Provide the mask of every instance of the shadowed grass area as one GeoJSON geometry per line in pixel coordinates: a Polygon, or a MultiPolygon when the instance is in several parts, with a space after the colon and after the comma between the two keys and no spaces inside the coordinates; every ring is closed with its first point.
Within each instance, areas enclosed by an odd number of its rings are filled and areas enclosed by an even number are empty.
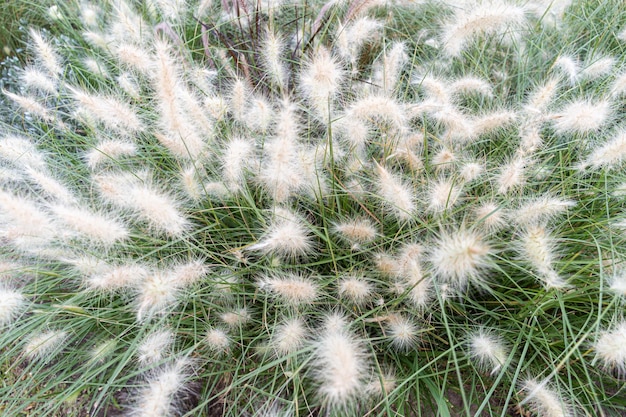
{"type": "Polygon", "coordinates": [[[39,27],[45,27],[52,18],[47,7],[55,4],[55,2],[50,0],[40,1],[35,2],[26,0],[7,0],[2,3],[0,10],[0,62],[9,56],[18,56],[23,55],[27,40],[27,27],[33,25],[39,27]]]}

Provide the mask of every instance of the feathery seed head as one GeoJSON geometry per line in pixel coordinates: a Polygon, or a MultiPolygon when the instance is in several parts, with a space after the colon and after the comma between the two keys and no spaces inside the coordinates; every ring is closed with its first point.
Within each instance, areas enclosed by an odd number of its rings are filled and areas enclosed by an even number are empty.
{"type": "Polygon", "coordinates": [[[184,263],[175,267],[171,271],[172,276],[171,280],[176,282],[178,286],[187,286],[191,285],[205,277],[208,274],[209,270],[203,259],[200,259],[184,263]]]}
{"type": "Polygon", "coordinates": [[[93,290],[114,291],[126,287],[135,287],[149,275],[149,270],[142,266],[131,263],[110,268],[102,267],[95,270],[86,280],[87,287],[93,290]]]}
{"type": "Polygon", "coordinates": [[[451,91],[455,94],[479,94],[488,98],[493,97],[492,87],[487,81],[480,78],[475,77],[471,76],[465,76],[453,82],[450,87],[451,91]]]}
{"type": "Polygon", "coordinates": [[[324,315],[322,322],[322,329],[327,332],[331,333],[336,332],[341,332],[345,331],[349,328],[349,324],[345,315],[341,312],[334,311],[324,315]]]}
{"type": "Polygon", "coordinates": [[[553,288],[560,289],[566,286],[565,282],[558,275],[554,269],[554,263],[556,260],[556,254],[557,244],[554,238],[544,226],[536,224],[527,226],[520,234],[519,251],[522,259],[528,262],[536,272],[546,288],[553,288]]]}
{"type": "Polygon", "coordinates": [[[30,34],[38,61],[48,72],[55,80],[63,71],[59,57],[54,47],[49,42],[45,40],[41,33],[33,28],[30,29],[30,34]]]}
{"type": "Polygon", "coordinates": [[[461,166],[459,174],[464,181],[469,182],[473,181],[479,177],[485,170],[484,165],[477,162],[468,162],[461,166]]]}
{"type": "Polygon", "coordinates": [[[546,221],[566,211],[577,204],[573,201],[556,198],[546,194],[535,198],[523,204],[516,210],[510,212],[510,220],[520,225],[524,225],[529,226],[546,221]]]}
{"type": "Polygon", "coordinates": [[[613,276],[610,280],[610,290],[616,294],[616,296],[623,297],[626,301],[626,271],[622,270],[613,274],[613,276]]]}
{"type": "Polygon", "coordinates": [[[446,170],[452,168],[457,161],[457,157],[453,151],[445,147],[439,150],[433,157],[431,162],[434,167],[438,170],[446,170]]]}
{"type": "Polygon", "coordinates": [[[272,31],[268,30],[263,38],[260,51],[264,52],[261,55],[263,65],[271,81],[283,89],[286,85],[287,75],[287,71],[282,60],[282,55],[285,48],[284,41],[276,34],[272,31]]]}
{"type": "Polygon", "coordinates": [[[339,222],[334,225],[334,230],[343,238],[354,245],[359,245],[371,242],[377,237],[378,233],[376,226],[372,221],[366,218],[357,218],[349,220],[343,222],[339,222]]]}
{"type": "MultiPolygon", "coordinates": [[[[525,8],[511,4],[492,2],[485,2],[466,9],[468,10],[459,9],[453,19],[446,24],[443,29],[442,43],[444,51],[451,56],[459,56],[468,45],[469,42],[480,35],[508,35],[509,39],[513,37],[513,33],[511,29],[521,27],[526,24],[526,12],[525,8]]],[[[504,42],[508,39],[503,38],[504,42]]]]}
{"type": "Polygon", "coordinates": [[[34,170],[45,171],[47,166],[44,156],[28,138],[10,135],[0,138],[0,158],[1,158],[21,168],[30,168],[34,170]]]}
{"type": "Polygon", "coordinates": [[[484,115],[473,120],[472,123],[472,135],[477,136],[491,132],[497,129],[503,128],[512,124],[517,120],[517,116],[515,112],[504,110],[500,111],[497,111],[493,113],[484,115]]]}
{"type": "Polygon", "coordinates": [[[118,206],[132,210],[142,220],[146,221],[157,230],[173,236],[179,236],[187,229],[189,222],[180,212],[177,201],[165,193],[158,190],[153,186],[143,183],[139,177],[145,176],[141,173],[134,175],[130,173],[119,173],[117,174],[107,174],[95,175],[92,179],[103,197],[118,206]]]}
{"type": "Polygon", "coordinates": [[[266,142],[264,148],[266,159],[263,164],[258,179],[268,191],[275,202],[280,203],[284,202],[303,188],[305,184],[305,177],[300,156],[302,149],[293,139],[279,136],[266,142]]]}
{"type": "Polygon", "coordinates": [[[122,43],[115,46],[113,51],[120,62],[125,65],[141,73],[146,75],[150,74],[153,69],[154,61],[149,52],[145,50],[140,46],[132,43],[122,43]]]}
{"type": "Polygon", "coordinates": [[[509,162],[501,167],[496,179],[496,183],[498,187],[497,192],[500,194],[506,194],[515,188],[521,187],[526,181],[526,174],[525,176],[526,169],[530,162],[526,158],[520,157],[515,157],[509,162]]]}
{"type": "Polygon", "coordinates": [[[334,98],[338,92],[344,77],[341,67],[328,50],[320,46],[305,66],[300,74],[300,87],[305,95],[309,100],[321,122],[328,122],[329,118],[329,105],[332,109],[332,103],[334,98]]]}
{"type": "Polygon", "coordinates": [[[462,194],[462,187],[454,184],[450,179],[440,179],[431,185],[428,191],[428,206],[429,210],[435,213],[440,213],[454,206],[458,201],[462,194]]]}
{"type": "Polygon", "coordinates": [[[140,321],[150,317],[156,313],[164,313],[164,307],[170,305],[176,301],[179,290],[179,284],[174,280],[172,275],[162,271],[155,271],[148,275],[141,283],[139,289],[139,293],[137,301],[137,319],[140,321]]]}
{"type": "Polygon", "coordinates": [[[548,386],[547,381],[538,382],[533,379],[528,379],[522,383],[522,390],[528,394],[521,404],[529,404],[532,411],[539,417],[573,417],[571,406],[554,390],[548,386]]]}
{"type": "Polygon", "coordinates": [[[56,82],[52,79],[45,73],[41,71],[35,67],[29,67],[22,72],[21,79],[25,86],[35,90],[39,90],[44,93],[53,95],[57,94],[57,86],[56,82]]]}
{"type": "Polygon", "coordinates": [[[371,382],[366,386],[366,392],[372,395],[377,396],[387,396],[396,388],[397,384],[397,378],[395,374],[392,370],[385,370],[382,374],[378,375],[374,375],[371,382]]]}
{"type": "Polygon", "coordinates": [[[188,366],[186,359],[181,359],[173,364],[162,369],[150,379],[147,386],[140,391],[139,398],[133,413],[133,417],[164,417],[171,416],[175,408],[175,396],[180,390],[184,388],[184,384],[187,377],[185,368],[188,366]]]}
{"type": "Polygon", "coordinates": [[[262,133],[266,133],[270,127],[274,117],[274,112],[272,104],[266,99],[260,96],[251,98],[248,104],[247,111],[244,120],[245,124],[250,130],[262,133]]]}
{"type": "Polygon", "coordinates": [[[558,134],[589,133],[599,130],[608,120],[612,113],[611,102],[604,100],[597,101],[583,100],[574,101],[565,106],[560,112],[552,116],[554,120],[554,128],[558,134]]]}
{"type": "Polygon", "coordinates": [[[113,245],[128,238],[130,233],[128,229],[121,223],[104,214],[89,212],[91,211],[81,208],[57,204],[50,207],[53,213],[62,224],[78,234],[82,237],[93,243],[102,245],[108,247],[113,245]]]}
{"type": "Polygon", "coordinates": [[[626,375],[626,322],[622,321],[616,325],[610,330],[604,330],[600,332],[593,346],[596,355],[594,361],[600,361],[606,370],[616,370],[619,375],[626,375]]]}
{"type": "Polygon", "coordinates": [[[88,43],[97,48],[105,50],[109,47],[109,38],[103,34],[99,32],[90,30],[82,32],[83,39],[88,43]]]}
{"type": "Polygon", "coordinates": [[[108,161],[115,162],[120,158],[124,156],[132,156],[137,152],[137,148],[135,144],[120,140],[108,140],[99,143],[95,148],[88,152],[85,156],[86,162],[89,168],[94,169],[100,165],[105,163],[108,161]]]}
{"type": "Polygon", "coordinates": [[[28,167],[24,170],[28,177],[29,181],[38,188],[40,192],[51,200],[67,204],[75,203],[75,197],[69,188],[53,177],[49,172],[37,170],[28,167]]]}
{"type": "Polygon", "coordinates": [[[109,33],[111,38],[110,43],[113,44],[131,41],[138,44],[142,43],[146,34],[145,28],[149,26],[137,12],[124,0],[117,0],[112,4],[114,16],[109,28],[109,33]]]}
{"type": "Polygon", "coordinates": [[[411,243],[403,246],[401,249],[397,259],[397,276],[394,283],[395,290],[398,294],[402,294],[406,293],[407,299],[414,306],[419,309],[423,309],[430,301],[432,297],[432,280],[424,271],[422,266],[424,254],[424,249],[422,245],[411,243]]]}
{"type": "Polygon", "coordinates": [[[415,198],[412,191],[406,183],[396,175],[395,175],[382,166],[375,162],[375,166],[378,179],[377,187],[379,194],[383,201],[383,204],[387,206],[394,216],[400,221],[405,221],[411,219],[416,209],[415,198]]]}
{"type": "Polygon", "coordinates": [[[230,328],[237,327],[244,325],[250,321],[251,317],[248,310],[245,306],[244,308],[226,312],[220,315],[220,319],[230,328]]]}
{"type": "Polygon", "coordinates": [[[614,98],[618,98],[624,96],[626,93],[626,73],[621,73],[615,78],[612,84],[611,91],[611,96],[614,98]]]}
{"type": "Polygon", "coordinates": [[[100,364],[104,363],[115,351],[118,345],[118,341],[114,338],[105,340],[94,346],[91,350],[90,355],[89,364],[99,363],[100,364]]]}
{"type": "Polygon", "coordinates": [[[218,354],[226,353],[230,350],[231,344],[231,340],[227,334],[223,329],[217,328],[209,329],[204,339],[205,342],[211,351],[218,354]]]}
{"type": "Polygon", "coordinates": [[[67,332],[58,330],[50,330],[38,333],[30,337],[23,349],[25,355],[30,359],[49,359],[61,350],[64,343],[68,336],[67,332]]]}
{"type": "Polygon", "coordinates": [[[368,372],[367,357],[362,342],[346,331],[331,331],[327,330],[322,333],[316,343],[313,365],[315,369],[314,377],[319,385],[318,391],[325,404],[332,408],[343,408],[354,402],[364,389],[368,372]]]}
{"type": "Polygon", "coordinates": [[[460,290],[465,289],[470,281],[481,279],[480,272],[489,266],[489,258],[493,251],[478,232],[464,229],[454,231],[443,232],[439,237],[429,257],[435,276],[442,282],[450,285],[453,289],[460,290]]]}
{"type": "Polygon", "coordinates": [[[274,209],[274,218],[263,239],[258,243],[249,247],[248,250],[257,250],[269,255],[276,255],[283,258],[291,259],[304,256],[311,252],[313,248],[313,242],[309,231],[303,220],[295,213],[286,209],[280,208],[274,209]]]}
{"type": "Polygon", "coordinates": [[[249,93],[245,81],[238,79],[233,83],[230,95],[230,110],[235,120],[240,121],[244,121],[248,99],[249,93]]]}
{"type": "Polygon", "coordinates": [[[378,272],[385,277],[394,277],[399,275],[401,271],[397,261],[390,255],[386,253],[379,253],[374,255],[373,259],[375,265],[378,272]]]}
{"type": "Polygon", "coordinates": [[[222,175],[229,188],[237,190],[241,188],[244,180],[244,176],[247,169],[251,168],[251,164],[254,154],[254,146],[251,141],[241,138],[233,138],[227,143],[222,156],[222,175]]]}
{"type": "Polygon", "coordinates": [[[373,290],[372,284],[363,278],[355,276],[348,276],[341,279],[338,283],[338,290],[339,296],[356,304],[361,304],[366,301],[371,297],[373,290]]]}
{"type": "Polygon", "coordinates": [[[0,190],[0,225],[4,226],[1,233],[7,238],[13,240],[23,238],[30,239],[28,238],[42,239],[42,242],[47,242],[52,240],[61,234],[51,218],[43,209],[33,202],[27,199],[15,196],[6,192],[0,190]]]}
{"type": "Polygon", "coordinates": [[[547,80],[544,84],[534,89],[528,97],[526,106],[523,108],[527,111],[534,114],[541,115],[548,107],[556,95],[558,88],[559,80],[555,78],[552,78],[547,80]]]}
{"type": "Polygon", "coordinates": [[[359,52],[364,45],[369,41],[377,37],[382,26],[382,23],[369,17],[360,17],[346,25],[338,27],[337,41],[337,45],[339,53],[354,63],[358,57],[359,52]]]}
{"type": "Polygon", "coordinates": [[[5,288],[4,285],[0,284],[0,328],[4,327],[5,324],[9,324],[19,313],[22,308],[26,305],[26,299],[20,291],[13,289],[5,288]]]}
{"type": "Polygon", "coordinates": [[[90,93],[83,91],[76,87],[67,86],[77,104],[78,110],[85,113],[90,117],[102,123],[107,127],[124,134],[133,134],[143,130],[144,126],[141,120],[134,109],[124,101],[112,96],[104,96],[90,93]]]}
{"type": "Polygon", "coordinates": [[[144,338],[137,350],[137,356],[140,364],[145,365],[153,364],[162,360],[170,353],[170,350],[175,338],[173,332],[166,328],[165,330],[155,331],[144,338]]]}
{"type": "Polygon", "coordinates": [[[591,79],[602,77],[612,72],[614,66],[616,62],[615,58],[609,56],[605,56],[596,59],[586,67],[582,69],[581,74],[580,74],[582,78],[591,79]]]}
{"type": "Polygon", "coordinates": [[[311,279],[294,274],[286,274],[282,275],[272,275],[261,278],[257,284],[260,289],[267,292],[272,295],[279,298],[284,302],[291,305],[306,304],[312,303],[318,296],[318,285],[311,279]]]}
{"type": "Polygon", "coordinates": [[[500,206],[494,202],[490,201],[480,205],[474,209],[474,216],[479,226],[489,232],[498,230],[506,225],[506,217],[504,212],[500,206]]]}
{"type": "Polygon", "coordinates": [[[556,60],[553,66],[559,70],[565,75],[572,86],[576,84],[580,76],[580,64],[576,58],[565,56],[559,56],[556,60]]]}
{"type": "Polygon", "coordinates": [[[89,27],[96,27],[98,24],[102,10],[98,7],[92,4],[82,2],[80,6],[80,19],[84,26],[89,27]]]}
{"type": "Polygon", "coordinates": [[[382,58],[382,68],[379,69],[380,73],[377,79],[381,79],[376,83],[380,84],[384,92],[389,95],[392,94],[399,80],[401,71],[408,58],[405,51],[406,47],[403,42],[394,42],[389,50],[386,51],[382,58]]]}
{"type": "Polygon", "coordinates": [[[35,98],[31,97],[14,94],[7,91],[3,89],[2,92],[5,96],[14,102],[20,107],[22,111],[38,118],[47,122],[51,122],[55,119],[51,115],[47,108],[42,105],[35,98]]]}
{"type": "Polygon", "coordinates": [[[504,341],[492,332],[482,329],[470,334],[468,338],[470,355],[477,363],[480,368],[490,371],[491,375],[497,374],[505,363],[509,354],[509,349],[504,341]]]}
{"type": "Polygon", "coordinates": [[[407,351],[414,346],[417,341],[417,337],[419,329],[410,318],[404,316],[399,314],[391,314],[387,320],[387,335],[391,340],[393,346],[400,351],[407,351]]]}
{"type": "Polygon", "coordinates": [[[140,100],[141,91],[137,80],[135,76],[128,72],[124,72],[117,76],[115,80],[123,92],[127,94],[131,98],[135,100],[140,100]]]}
{"type": "Polygon", "coordinates": [[[621,166],[626,159],[626,131],[620,131],[610,140],[604,144],[596,148],[580,166],[581,169],[589,168],[594,169],[604,168],[611,169],[621,166]]]}
{"type": "Polygon", "coordinates": [[[110,78],[110,74],[107,70],[105,64],[91,57],[86,57],[88,58],[83,59],[83,64],[88,71],[97,76],[103,78],[110,78]]]}
{"type": "Polygon", "coordinates": [[[271,338],[270,344],[278,356],[282,356],[292,354],[302,347],[307,340],[308,330],[304,322],[300,317],[285,320],[284,322],[276,326],[271,338]]]}

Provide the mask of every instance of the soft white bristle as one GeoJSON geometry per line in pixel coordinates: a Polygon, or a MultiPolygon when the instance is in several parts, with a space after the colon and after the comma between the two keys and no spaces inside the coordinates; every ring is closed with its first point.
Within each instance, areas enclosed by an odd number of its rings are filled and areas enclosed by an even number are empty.
{"type": "Polygon", "coordinates": [[[511,28],[517,28],[522,26],[526,23],[525,8],[511,4],[492,2],[486,2],[465,10],[460,9],[451,20],[444,26],[442,40],[443,48],[446,53],[452,56],[459,56],[471,40],[479,35],[507,35],[511,36],[511,28]]]}
{"type": "Polygon", "coordinates": [[[529,404],[533,412],[540,417],[573,417],[574,415],[569,404],[554,390],[548,386],[547,381],[539,382],[533,379],[528,379],[522,383],[522,389],[528,394],[521,404],[529,404]]]}
{"type": "Polygon", "coordinates": [[[302,347],[307,340],[308,332],[307,328],[304,322],[301,318],[291,318],[277,325],[271,337],[270,344],[278,356],[288,355],[293,353],[302,347]]]}
{"type": "Polygon", "coordinates": [[[315,378],[319,385],[319,393],[326,404],[333,408],[340,408],[345,407],[357,398],[364,390],[368,371],[367,357],[362,342],[344,330],[326,330],[316,342],[314,359],[312,363],[315,369],[315,378]]]}
{"type": "Polygon", "coordinates": [[[470,355],[477,363],[478,367],[489,371],[492,374],[498,373],[505,363],[509,354],[509,350],[506,344],[502,339],[498,337],[492,332],[482,329],[469,335],[470,355]]]}
{"type": "Polygon", "coordinates": [[[489,266],[489,259],[493,252],[489,245],[483,241],[482,237],[478,232],[461,229],[442,233],[431,252],[429,259],[436,277],[442,282],[450,285],[452,288],[461,290],[465,289],[470,281],[476,280],[481,281],[480,273],[489,266]]]}
{"type": "Polygon", "coordinates": [[[30,359],[37,359],[41,360],[50,359],[55,354],[62,349],[64,342],[68,337],[68,333],[60,330],[49,330],[47,331],[40,332],[31,336],[23,349],[25,355],[30,359]]]}
{"type": "Polygon", "coordinates": [[[387,206],[391,212],[398,220],[403,221],[411,219],[416,209],[415,198],[412,191],[406,183],[396,175],[393,174],[385,168],[377,163],[375,163],[378,180],[377,187],[379,195],[383,200],[383,204],[387,206]]]}
{"type": "Polygon", "coordinates": [[[313,249],[313,242],[309,231],[304,221],[298,215],[291,211],[281,208],[276,208],[273,220],[261,241],[258,243],[249,247],[248,250],[257,250],[270,255],[277,255],[284,258],[294,258],[306,255],[313,249]]]}
{"type": "Polygon", "coordinates": [[[260,289],[278,298],[284,302],[291,305],[306,304],[312,303],[319,295],[318,285],[311,279],[292,273],[293,274],[269,275],[260,279],[257,284],[260,289]]]}
{"type": "Polygon", "coordinates": [[[622,321],[609,330],[604,330],[600,332],[593,346],[593,348],[596,354],[595,361],[600,361],[605,369],[610,370],[615,370],[620,375],[626,375],[626,322],[622,321]]]}
{"type": "Polygon", "coordinates": [[[169,351],[174,340],[174,333],[168,329],[156,331],[150,334],[143,339],[137,350],[138,360],[143,365],[149,365],[160,361],[165,358],[169,351]]]}
{"type": "Polygon", "coordinates": [[[568,104],[559,112],[553,116],[555,131],[560,134],[583,133],[588,133],[596,131],[602,127],[607,121],[611,115],[612,111],[610,101],[605,101],[576,100],[568,104]]]}

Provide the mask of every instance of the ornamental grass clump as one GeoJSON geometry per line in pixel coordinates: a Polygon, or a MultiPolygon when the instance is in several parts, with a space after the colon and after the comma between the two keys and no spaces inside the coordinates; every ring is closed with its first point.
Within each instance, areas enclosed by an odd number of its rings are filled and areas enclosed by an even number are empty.
{"type": "Polygon", "coordinates": [[[615,415],[624,411],[626,219],[624,215],[626,143],[622,118],[626,87],[625,13],[618,2],[564,1],[308,2],[72,0],[54,7],[45,28],[31,28],[23,65],[7,72],[0,87],[9,112],[0,121],[0,317],[3,384],[0,388],[0,415],[91,415],[156,416],[253,415],[334,416],[445,415],[615,415]]]}

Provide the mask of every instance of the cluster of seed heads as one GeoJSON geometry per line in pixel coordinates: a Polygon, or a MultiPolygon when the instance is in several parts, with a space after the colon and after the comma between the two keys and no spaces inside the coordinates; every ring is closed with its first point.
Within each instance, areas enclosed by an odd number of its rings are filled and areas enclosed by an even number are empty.
{"type": "MultiPolygon", "coordinates": [[[[584,221],[577,184],[590,182],[621,167],[626,158],[626,131],[617,114],[626,92],[626,74],[613,56],[556,56],[544,64],[532,90],[510,94],[510,75],[503,71],[460,75],[454,70],[477,45],[517,60],[525,53],[525,35],[538,25],[547,31],[559,31],[569,2],[464,2],[458,7],[440,4],[447,12],[434,27],[422,31],[417,42],[390,38],[374,11],[386,6],[374,1],[330,2],[299,22],[306,28],[265,24],[295,6],[275,2],[223,2],[220,15],[212,2],[151,1],[141,10],[122,0],[111,0],[103,4],[81,3],[76,9],[81,38],[68,45],[35,28],[30,31],[31,63],[20,72],[20,88],[2,90],[27,128],[23,132],[5,124],[0,139],[0,238],[3,244],[0,289],[0,325],[7,326],[49,311],[34,308],[32,282],[54,272],[76,297],[57,302],[57,310],[82,310],[96,299],[124,305],[145,334],[134,355],[147,381],[129,410],[132,416],[165,416],[176,412],[176,398],[207,358],[247,357],[259,367],[285,360],[286,379],[300,372],[311,404],[332,410],[371,407],[401,384],[403,372],[392,359],[438,343],[430,336],[443,330],[431,313],[447,309],[448,303],[489,298],[492,286],[524,285],[550,294],[577,291],[577,281],[566,266],[568,224],[584,221]],[[176,333],[178,319],[195,313],[196,293],[210,302],[202,337],[176,333]],[[246,37],[254,51],[235,51],[229,47],[228,36],[246,37]],[[571,94],[582,85],[598,85],[593,94],[571,94]],[[188,40],[190,21],[202,35],[188,40]],[[578,151],[564,154],[562,144],[570,144],[578,151]],[[425,50],[431,60],[415,60],[425,50]]],[[[506,372],[517,359],[503,330],[475,323],[467,332],[466,354],[484,376],[506,372]]],[[[616,317],[614,326],[599,330],[580,346],[592,348],[588,359],[610,371],[626,372],[626,322],[616,317]]],[[[52,321],[27,340],[16,340],[26,361],[51,361],[71,350],[73,333],[52,321]]],[[[547,382],[530,377],[518,387],[533,411],[544,416],[572,415],[572,406],[547,382]]],[[[114,340],[91,335],[83,343],[95,345],[90,361],[100,361],[119,349],[114,340]]],[[[606,285],[616,297],[626,297],[626,274],[616,268],[606,285]]],[[[57,21],[72,18],[70,8],[50,10],[57,21]]],[[[611,219],[607,226],[620,235],[626,222],[611,219]]],[[[420,5],[393,4],[412,13],[421,13],[420,5]]],[[[278,415],[282,406],[274,405],[264,412],[278,415]]]]}

